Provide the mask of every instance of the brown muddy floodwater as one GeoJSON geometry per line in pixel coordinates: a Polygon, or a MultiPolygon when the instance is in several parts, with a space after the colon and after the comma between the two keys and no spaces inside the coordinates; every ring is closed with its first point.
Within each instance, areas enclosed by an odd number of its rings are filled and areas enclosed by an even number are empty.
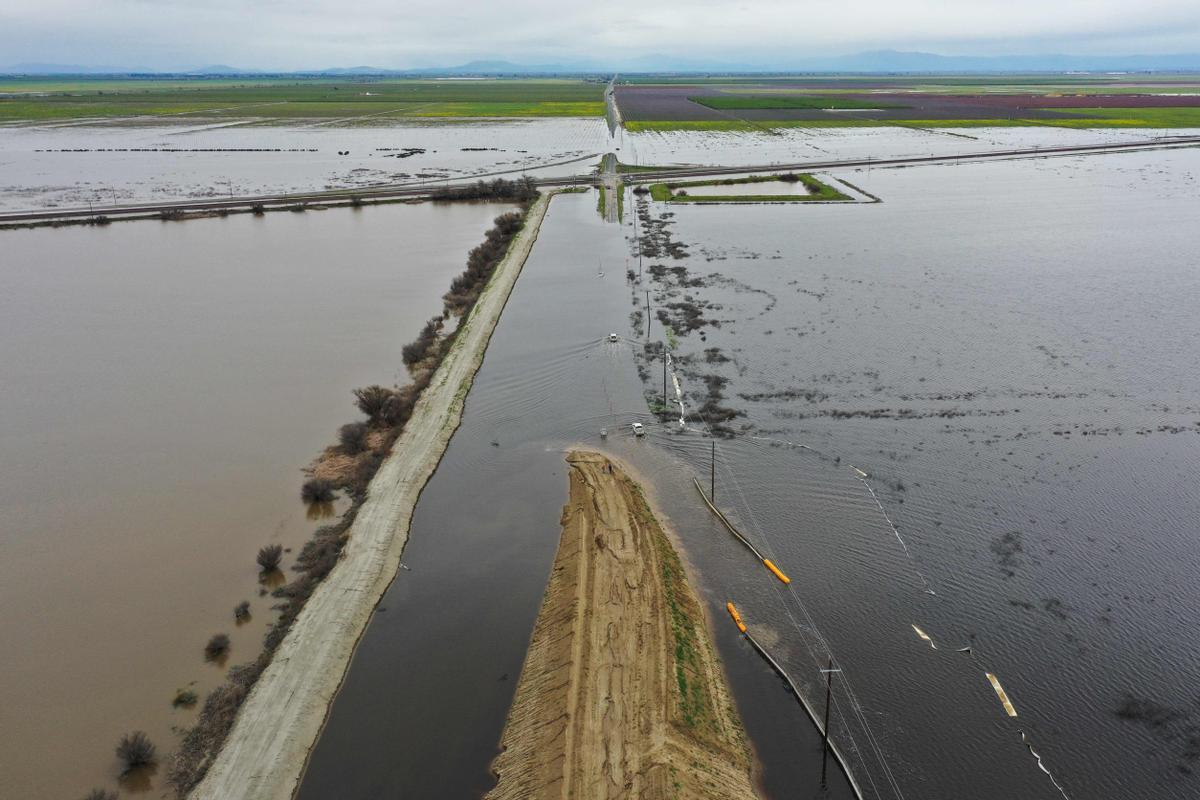
{"type": "MultiPolygon", "coordinates": [[[[135,221],[107,227],[0,231],[0,509],[0,640],[6,644],[0,693],[0,798],[79,797],[95,786],[115,786],[119,772],[113,749],[123,732],[145,729],[163,756],[176,746],[175,728],[192,725],[197,709],[172,709],[176,689],[191,688],[202,697],[222,679],[226,667],[253,659],[274,613],[270,596],[261,596],[254,553],[267,542],[297,549],[316,525],[300,501],[301,470],[356,414],[349,391],[359,385],[404,381],[400,349],[441,306],[440,297],[503,205],[399,206],[164,223],[135,221]],[[225,665],[205,664],[202,648],[212,633],[229,633],[233,652],[225,665]],[[232,608],[248,599],[253,618],[238,627],[232,608]]],[[[145,788],[148,797],[164,794],[162,765],[145,788]]]]}

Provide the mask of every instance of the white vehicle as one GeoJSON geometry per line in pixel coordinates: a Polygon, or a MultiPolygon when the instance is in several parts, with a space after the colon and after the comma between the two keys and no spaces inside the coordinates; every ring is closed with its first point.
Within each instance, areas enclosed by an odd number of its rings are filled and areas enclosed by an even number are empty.
{"type": "Polygon", "coordinates": [[[617,333],[610,333],[607,339],[611,342],[618,342],[619,338],[617,333]]]}
{"type": "Polygon", "coordinates": [[[605,428],[601,428],[600,433],[601,438],[607,438],[607,429],[605,428]]]}
{"type": "Polygon", "coordinates": [[[645,430],[643,424],[639,422],[633,422],[632,425],[632,429],[635,436],[640,437],[645,435],[645,430]]]}

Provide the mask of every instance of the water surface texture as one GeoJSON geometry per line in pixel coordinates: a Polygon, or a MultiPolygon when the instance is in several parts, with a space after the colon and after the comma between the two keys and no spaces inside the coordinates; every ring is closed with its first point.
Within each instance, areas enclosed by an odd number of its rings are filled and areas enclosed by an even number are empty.
{"type": "MultiPolygon", "coordinates": [[[[793,663],[822,659],[830,647],[862,706],[847,733],[855,738],[865,774],[882,797],[1059,797],[1060,791],[1024,747],[1023,734],[1070,797],[1191,797],[1197,794],[1196,639],[1189,624],[1199,612],[1195,526],[1200,499],[1191,469],[1200,448],[1197,374],[1187,366],[1199,333],[1193,303],[1200,285],[1191,251],[1189,220],[1196,215],[1200,155],[1187,151],[847,173],[842,176],[884,199],[875,205],[712,207],[643,204],[642,230],[651,232],[652,304],[675,322],[697,309],[702,321],[679,342],[687,401],[692,410],[719,394],[716,405],[743,414],[723,423],[732,436],[718,445],[728,467],[724,496],[734,515],[792,573],[795,601],[774,614],[793,663]],[[996,674],[1019,716],[1006,717],[984,673],[996,674]]],[[[680,434],[673,447],[703,465],[693,434],[680,434]]],[[[760,591],[746,605],[752,618],[780,604],[760,591]]]]}
{"type": "Polygon", "coordinates": [[[190,726],[195,712],[170,706],[178,687],[204,693],[222,679],[226,665],[204,664],[201,650],[210,635],[224,631],[232,637],[231,665],[254,659],[272,612],[273,598],[260,596],[254,555],[272,541],[294,549],[314,527],[298,497],[303,467],[336,437],[336,428],[357,417],[350,392],[355,386],[404,380],[399,350],[441,306],[441,295],[503,205],[421,205],[202,220],[181,223],[133,222],[106,227],[0,231],[0,472],[0,503],[6,519],[0,529],[0,640],[7,642],[0,696],[0,797],[76,797],[117,777],[113,749],[122,733],[144,728],[164,754],[177,744],[171,726],[190,726]],[[232,608],[249,599],[253,620],[236,627],[232,608]]]}
{"type": "Polygon", "coordinates": [[[602,119],[563,118],[389,122],[383,119],[351,125],[342,119],[265,125],[261,120],[120,121],[105,123],[33,123],[0,127],[0,209],[94,206],[101,213],[106,206],[139,201],[166,201],[366,187],[382,184],[432,184],[492,174],[518,175],[522,173],[565,175],[587,173],[607,148],[607,130],[602,119]]]}

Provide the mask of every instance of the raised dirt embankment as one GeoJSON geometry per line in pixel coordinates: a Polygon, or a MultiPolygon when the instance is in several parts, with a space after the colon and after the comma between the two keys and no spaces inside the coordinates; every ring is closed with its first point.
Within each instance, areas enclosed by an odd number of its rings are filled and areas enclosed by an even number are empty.
{"type": "Polygon", "coordinates": [[[698,798],[757,799],[752,772],[753,762],[722,671],[709,640],[700,603],[686,581],[683,566],[638,487],[601,454],[574,451],[570,456],[570,494],[563,513],[560,545],[501,742],[504,749],[492,764],[500,783],[486,796],[490,800],[580,800],[698,798]]]}
{"type": "Polygon", "coordinates": [[[408,423],[371,483],[367,499],[356,516],[339,563],[313,593],[240,710],[237,721],[202,782],[190,794],[198,800],[286,800],[292,797],[359,639],[375,607],[397,572],[418,496],[440,460],[461,419],[464,400],[484,356],[487,344],[544,219],[552,195],[544,195],[531,206],[522,229],[462,326],[451,349],[418,402],[408,423]]]}

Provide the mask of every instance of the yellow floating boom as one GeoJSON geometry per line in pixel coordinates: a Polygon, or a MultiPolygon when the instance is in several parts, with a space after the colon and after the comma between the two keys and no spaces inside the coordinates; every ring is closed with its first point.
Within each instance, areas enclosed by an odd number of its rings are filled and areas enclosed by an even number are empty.
{"type": "Polygon", "coordinates": [[[741,618],[739,613],[732,602],[727,602],[727,610],[734,622],[742,633],[746,633],[747,629],[741,618]]]}
{"type": "Polygon", "coordinates": [[[1017,713],[1014,707],[1000,683],[994,674],[986,672],[986,676],[992,685],[1006,712],[1011,717],[1016,717],[1017,713]]]}
{"type": "Polygon", "coordinates": [[[790,578],[780,570],[768,559],[764,558],[762,563],[784,584],[790,584],[790,578]]]}

